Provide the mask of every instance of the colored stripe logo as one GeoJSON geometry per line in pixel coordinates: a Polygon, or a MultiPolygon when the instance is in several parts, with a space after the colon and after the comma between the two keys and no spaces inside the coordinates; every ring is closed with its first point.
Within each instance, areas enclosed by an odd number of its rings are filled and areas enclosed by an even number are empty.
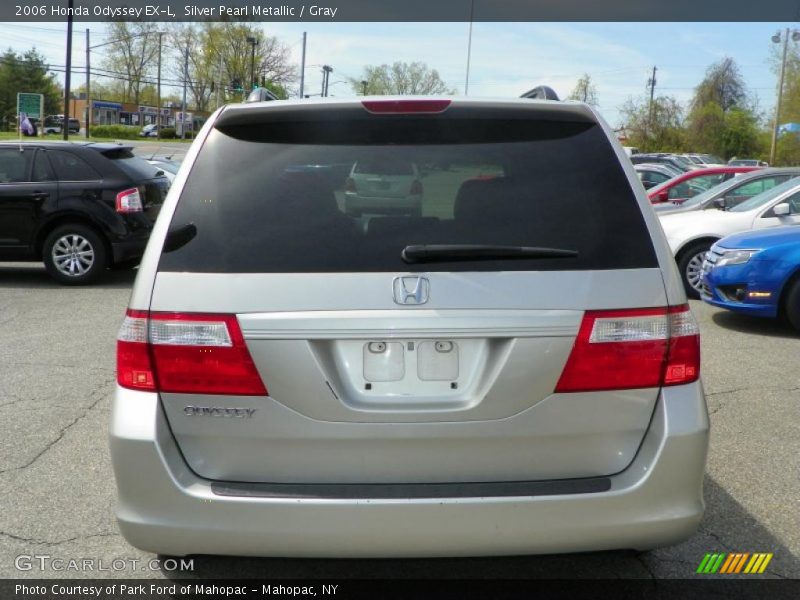
{"type": "Polygon", "coordinates": [[[697,568],[696,573],[703,574],[760,574],[764,573],[767,567],[774,555],[773,553],[707,553],[697,568]]]}

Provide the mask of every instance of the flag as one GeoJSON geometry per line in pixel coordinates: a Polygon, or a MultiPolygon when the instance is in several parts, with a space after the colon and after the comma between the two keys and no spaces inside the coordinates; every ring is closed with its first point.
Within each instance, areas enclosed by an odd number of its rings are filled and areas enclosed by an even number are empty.
{"type": "Polygon", "coordinates": [[[21,130],[25,135],[30,136],[34,135],[34,127],[28,117],[26,113],[20,113],[20,126],[21,130]]]}

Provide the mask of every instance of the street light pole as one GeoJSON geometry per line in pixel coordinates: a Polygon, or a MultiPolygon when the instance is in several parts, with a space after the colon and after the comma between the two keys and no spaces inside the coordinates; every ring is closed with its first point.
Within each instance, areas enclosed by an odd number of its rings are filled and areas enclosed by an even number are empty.
{"type": "MultiPolygon", "coordinates": [[[[73,0],[69,0],[68,6],[69,10],[67,25],[66,56],[65,71],[64,106],[64,119],[62,125],[62,132],[63,140],[68,140],[69,134],[69,126],[70,108],[69,104],[70,98],[71,76],[72,56],[73,5],[73,0]]],[[[39,127],[44,128],[44,115],[40,115],[41,119],[39,127]]]]}
{"type": "Polygon", "coordinates": [[[251,59],[250,88],[253,89],[256,87],[257,83],[255,79],[255,47],[258,43],[258,40],[254,37],[247,37],[246,40],[251,46],[251,59]]]}
{"type": "MultiPolygon", "coordinates": [[[[782,57],[776,106],[771,143],[769,165],[774,166],[775,162],[778,132],[784,84],[787,55],[790,31],[787,27],[784,32],[782,57]]],[[[780,32],[771,37],[774,43],[780,43],[781,39],[780,32]]],[[[790,34],[793,41],[800,39],[800,32],[795,31],[790,34]]]]}
{"type": "Polygon", "coordinates": [[[158,32],[158,51],[157,74],[157,139],[160,140],[161,132],[161,125],[162,117],[161,112],[162,108],[161,93],[161,73],[162,51],[162,42],[163,32],[158,32]]]}
{"type": "Polygon", "coordinates": [[[88,140],[90,136],[91,106],[90,81],[90,56],[91,52],[90,41],[90,30],[88,27],[85,31],[86,38],[85,79],[86,96],[85,101],[85,138],[88,140]]]}

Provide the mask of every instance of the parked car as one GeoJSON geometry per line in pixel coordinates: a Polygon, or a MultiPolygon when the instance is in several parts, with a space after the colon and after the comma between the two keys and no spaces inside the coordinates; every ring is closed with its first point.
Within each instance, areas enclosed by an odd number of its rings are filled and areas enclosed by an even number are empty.
{"type": "Polygon", "coordinates": [[[728,161],[729,166],[748,166],[763,167],[767,167],[770,165],[765,161],[754,159],[737,159],[735,158],[728,161]]]}
{"type": "Polygon", "coordinates": [[[158,137],[158,124],[149,124],[142,127],[139,133],[140,137],[158,137]]]}
{"type": "Polygon", "coordinates": [[[374,214],[408,214],[422,217],[422,205],[423,187],[417,165],[409,160],[385,159],[381,157],[364,157],[353,165],[350,174],[345,183],[344,207],[346,215],[359,216],[365,213],[374,214]]]}
{"type": "Polygon", "coordinates": [[[49,274],[60,283],[71,285],[87,284],[96,280],[107,267],[137,260],[141,257],[154,222],[169,187],[168,181],[143,160],[132,155],[131,147],[112,144],[53,142],[7,143],[0,143],[0,261],[43,261],[49,274]]]}
{"type": "Polygon", "coordinates": [[[613,132],[588,105],[553,100],[377,97],[314,102],[291,100],[225,106],[211,117],[186,156],[186,181],[177,180],[148,245],[118,338],[117,384],[110,425],[111,453],[119,496],[116,513],[122,534],[133,546],[168,555],[209,554],[305,556],[451,556],[656,547],[692,536],[703,513],[702,485],[708,438],[708,416],[699,377],[699,335],[654,213],[628,161],[621,162],[613,132]],[[412,177],[412,164],[427,166],[421,213],[346,215],[343,194],[318,172],[286,172],[291,165],[349,164],[358,164],[357,177],[412,177]]]}
{"type": "Polygon", "coordinates": [[[687,294],[697,298],[702,288],[701,279],[704,259],[711,246],[723,237],[748,230],[800,224],[800,179],[791,179],[726,211],[710,210],[680,214],[668,214],[660,215],[661,223],[668,242],[676,259],[687,294]]]}
{"type": "Polygon", "coordinates": [[[630,160],[635,164],[650,163],[660,164],[665,163],[677,168],[680,172],[684,172],[695,169],[701,168],[685,157],[673,154],[661,153],[641,153],[630,156],[630,160]]]}
{"type": "MultiPolygon", "coordinates": [[[[63,132],[64,115],[52,115],[45,118],[44,123],[44,134],[59,134],[63,132]]],[[[74,134],[80,133],[80,121],[76,118],[69,118],[69,133],[74,134]]]]}
{"type": "Polygon", "coordinates": [[[650,189],[675,177],[683,173],[678,169],[665,163],[659,164],[644,163],[634,165],[634,169],[639,177],[645,189],[650,189]]]}
{"type": "Polygon", "coordinates": [[[773,318],[785,315],[794,328],[800,331],[800,227],[792,226],[773,229],[752,231],[728,236],[714,244],[709,251],[703,264],[702,299],[712,305],[752,316],[773,318]]]}
{"type": "Polygon", "coordinates": [[[675,202],[658,203],[653,206],[658,214],[691,212],[712,209],[726,210],[739,204],[790,179],[800,176],[800,167],[788,167],[786,168],[760,168],[749,173],[740,174],[718,185],[692,197],[682,202],[675,202]]]}
{"type": "Polygon", "coordinates": [[[148,163],[156,167],[163,172],[163,175],[169,180],[170,184],[174,181],[175,176],[180,168],[180,163],[171,157],[157,156],[152,156],[146,159],[148,163]]]}
{"type": "Polygon", "coordinates": [[[691,153],[682,155],[684,156],[696,164],[702,167],[714,167],[725,166],[726,162],[719,157],[714,155],[701,153],[691,153]]]}
{"type": "Polygon", "coordinates": [[[648,198],[654,203],[670,202],[680,204],[691,198],[704,192],[732,178],[738,174],[752,171],[756,167],[708,167],[701,170],[689,171],[657,186],[648,191],[648,198]]]}

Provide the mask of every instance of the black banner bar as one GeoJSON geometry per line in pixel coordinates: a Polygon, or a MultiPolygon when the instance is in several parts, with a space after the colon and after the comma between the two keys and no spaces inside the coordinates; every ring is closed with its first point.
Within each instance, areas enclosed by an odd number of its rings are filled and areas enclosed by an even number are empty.
{"type": "MultiPolygon", "coordinates": [[[[76,21],[140,20],[165,22],[210,20],[308,22],[465,22],[471,20],[501,22],[644,22],[648,21],[669,22],[794,22],[800,20],[800,2],[796,0],[702,0],[528,0],[322,0],[318,3],[300,0],[141,0],[74,0],[73,16],[76,21]]],[[[3,0],[0,4],[0,21],[65,21],[68,14],[68,0],[3,0]]]]}
{"type": "Polygon", "coordinates": [[[4,600],[169,600],[270,600],[274,598],[308,598],[346,600],[405,600],[434,598],[442,600],[537,600],[550,598],[576,600],[661,600],[728,599],[743,600],[780,600],[800,597],[800,580],[755,579],[742,576],[712,579],[699,576],[695,579],[677,580],[486,580],[448,580],[444,579],[422,580],[203,580],[196,579],[154,580],[69,579],[53,580],[0,580],[0,597],[4,600]]]}

